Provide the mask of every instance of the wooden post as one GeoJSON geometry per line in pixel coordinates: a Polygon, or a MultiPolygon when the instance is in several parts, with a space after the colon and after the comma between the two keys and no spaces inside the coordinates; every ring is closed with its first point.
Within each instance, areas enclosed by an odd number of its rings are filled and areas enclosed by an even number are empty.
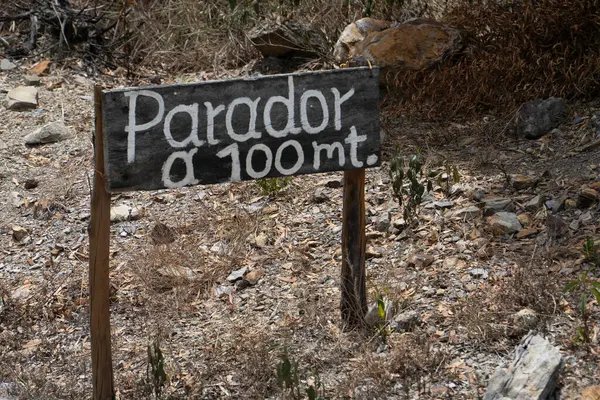
{"type": "Polygon", "coordinates": [[[341,315],[344,328],[350,330],[364,327],[364,317],[367,311],[366,290],[365,256],[366,248],[365,215],[364,197],[365,193],[365,169],[344,171],[342,250],[341,293],[341,315]]]}
{"type": "Polygon", "coordinates": [[[95,163],[94,184],[91,201],[91,220],[89,230],[89,268],[90,322],[92,365],[93,400],[107,400],[114,399],[113,373],[112,366],[109,297],[109,249],[110,227],[110,195],[106,190],[104,172],[104,160],[102,110],[102,88],[97,85],[94,90],[95,98],[95,137],[94,141],[95,157],[95,163]]]}

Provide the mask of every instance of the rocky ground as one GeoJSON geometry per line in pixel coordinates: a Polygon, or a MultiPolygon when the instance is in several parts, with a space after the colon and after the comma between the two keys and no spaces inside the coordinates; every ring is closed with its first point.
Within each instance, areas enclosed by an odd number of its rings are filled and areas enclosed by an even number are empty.
{"type": "MultiPolygon", "coordinates": [[[[381,328],[367,335],[340,330],[339,285],[342,190],[340,173],[296,177],[276,195],[269,195],[255,182],[121,194],[112,196],[111,265],[113,356],[116,384],[121,399],[151,398],[159,388],[161,398],[304,398],[305,388],[314,387],[321,398],[383,399],[418,398],[481,399],[493,371],[513,358],[515,345],[532,329],[559,349],[564,361],[555,398],[599,399],[593,385],[600,385],[600,306],[588,288],[565,292],[563,288],[593,266],[581,251],[587,237],[600,244],[599,222],[600,160],[598,104],[570,104],[568,119],[558,128],[536,140],[515,140],[511,121],[485,116],[471,122],[435,124],[382,116],[387,161],[398,146],[406,156],[420,149],[427,161],[426,170],[440,174],[455,165],[461,180],[456,184],[442,177],[425,197],[415,226],[409,224],[393,196],[387,165],[367,171],[367,284],[371,305],[380,296],[387,306],[386,324],[370,313],[370,321],[381,328]],[[160,386],[160,372],[153,373],[147,344],[157,344],[164,358],[167,382],[160,386]],[[298,393],[279,388],[277,371],[287,365],[296,372],[298,393]],[[579,305],[582,292],[588,294],[584,316],[579,305]],[[578,327],[585,327],[586,341],[578,337],[578,327]]],[[[0,78],[2,97],[19,86],[35,86],[20,95],[37,97],[37,104],[18,106],[4,102],[0,108],[0,363],[0,398],[47,399],[90,398],[91,383],[88,314],[88,222],[92,173],[93,81],[113,86],[127,83],[120,75],[88,77],[75,62],[61,66],[4,65],[0,78]],[[53,129],[33,133],[51,122],[53,129]]],[[[598,271],[589,276],[598,282],[598,271]]]]}

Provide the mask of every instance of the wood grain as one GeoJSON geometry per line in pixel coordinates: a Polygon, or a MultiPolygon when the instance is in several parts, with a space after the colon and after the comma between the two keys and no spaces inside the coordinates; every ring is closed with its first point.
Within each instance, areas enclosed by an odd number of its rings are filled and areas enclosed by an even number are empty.
{"type": "MultiPolygon", "coordinates": [[[[351,145],[344,143],[353,126],[358,135],[366,135],[366,140],[359,144],[356,151],[357,159],[363,162],[371,155],[378,160],[367,167],[380,166],[379,99],[378,69],[358,68],[222,81],[201,82],[192,84],[111,90],[103,92],[103,122],[108,192],[161,189],[165,187],[160,170],[173,151],[198,150],[193,159],[194,175],[199,184],[210,184],[229,181],[232,169],[231,157],[220,158],[216,154],[235,142],[226,131],[226,110],[214,117],[215,138],[221,141],[217,144],[208,144],[207,139],[207,123],[209,119],[205,102],[210,102],[213,107],[223,105],[228,109],[231,101],[244,96],[253,99],[260,98],[257,109],[256,131],[261,133],[261,137],[237,143],[242,167],[240,180],[254,179],[246,172],[247,155],[253,145],[262,144],[270,149],[274,157],[278,148],[287,140],[296,140],[302,148],[304,161],[295,175],[362,168],[351,163],[351,145]],[[130,97],[125,94],[146,89],[160,95],[164,101],[164,115],[178,105],[198,105],[198,138],[206,142],[200,146],[189,143],[183,148],[175,148],[167,141],[164,131],[165,121],[135,134],[135,160],[128,163],[127,152],[128,144],[126,128],[129,122],[130,97]],[[289,97],[289,76],[293,77],[294,88],[293,95],[296,126],[300,127],[301,96],[309,90],[320,90],[325,98],[329,114],[329,123],[323,131],[313,134],[303,131],[280,138],[274,137],[267,132],[263,116],[267,100],[274,96],[289,97]],[[320,166],[315,170],[313,141],[320,144],[343,143],[345,163],[340,167],[338,157],[321,157],[320,166]],[[337,89],[342,96],[354,88],[354,95],[341,104],[341,129],[336,129],[333,119],[335,99],[332,88],[337,89]]],[[[138,96],[136,104],[136,125],[149,122],[160,113],[157,101],[150,97],[138,96]]],[[[178,113],[169,124],[174,139],[184,141],[191,133],[192,119],[188,114],[178,113]]],[[[250,109],[246,106],[237,106],[231,124],[236,133],[248,132],[250,109]]],[[[288,110],[280,103],[272,108],[270,126],[282,130],[288,121],[288,110]]],[[[323,118],[322,108],[316,98],[308,99],[307,117],[312,126],[318,126],[323,118]]],[[[184,161],[173,164],[170,175],[175,183],[186,177],[187,170],[184,161]]],[[[282,155],[282,165],[286,168],[293,166],[297,159],[296,152],[289,147],[282,155]]],[[[261,170],[267,159],[261,151],[255,151],[251,161],[254,169],[261,170]]],[[[274,166],[265,177],[284,176],[274,166]]]]}
{"type": "Polygon", "coordinates": [[[344,172],[342,251],[341,284],[341,316],[344,329],[349,330],[364,328],[364,317],[367,311],[365,262],[366,244],[365,221],[365,169],[344,172]]]}
{"type": "Polygon", "coordinates": [[[94,144],[95,152],[95,163],[94,184],[91,201],[91,220],[89,228],[89,273],[90,307],[90,321],[92,364],[93,400],[108,400],[114,398],[113,372],[112,367],[109,295],[109,248],[110,226],[110,194],[105,191],[106,184],[104,178],[104,152],[102,144],[102,118],[101,87],[95,86],[95,95],[96,129],[94,144]]]}

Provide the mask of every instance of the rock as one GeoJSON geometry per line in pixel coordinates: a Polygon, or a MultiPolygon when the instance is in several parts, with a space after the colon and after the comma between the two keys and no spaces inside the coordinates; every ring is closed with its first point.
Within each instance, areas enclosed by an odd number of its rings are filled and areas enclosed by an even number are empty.
{"type": "Polygon", "coordinates": [[[413,330],[421,321],[421,314],[414,310],[410,310],[402,313],[394,317],[392,326],[396,332],[404,332],[413,330]]]}
{"type": "Polygon", "coordinates": [[[580,400],[600,400],[600,386],[590,386],[582,390],[580,396],[580,400]]]}
{"type": "Polygon", "coordinates": [[[375,222],[374,227],[378,232],[385,232],[389,229],[390,225],[390,216],[388,212],[383,212],[382,215],[377,218],[375,222]]]}
{"type": "Polygon", "coordinates": [[[488,218],[487,222],[490,227],[493,234],[498,235],[510,234],[516,232],[520,231],[522,227],[518,219],[516,214],[508,212],[499,212],[488,218]]]}
{"type": "Polygon", "coordinates": [[[475,278],[486,279],[488,278],[489,274],[487,270],[483,268],[472,268],[470,269],[469,269],[468,273],[475,278]]]}
{"type": "Polygon", "coordinates": [[[11,227],[13,241],[14,240],[17,242],[19,242],[25,238],[28,234],[28,230],[24,228],[16,225],[11,227]]]}
{"type": "Polygon", "coordinates": [[[596,190],[589,188],[583,188],[580,192],[577,199],[577,208],[588,208],[597,203],[599,198],[600,198],[598,193],[596,190]]]}
{"type": "Polygon", "coordinates": [[[538,139],[549,132],[560,124],[565,117],[567,112],[565,100],[561,98],[551,97],[545,101],[537,100],[531,101],[523,104],[519,109],[517,117],[517,136],[529,139],[538,139]]]}
{"type": "Polygon", "coordinates": [[[110,216],[110,222],[117,222],[140,219],[145,213],[145,209],[142,207],[131,207],[127,205],[122,204],[122,205],[111,207],[110,216]]]}
{"type": "Polygon", "coordinates": [[[527,238],[535,236],[539,232],[538,229],[534,228],[526,228],[520,231],[516,234],[516,238],[519,239],[527,238]]]}
{"type": "Polygon", "coordinates": [[[388,28],[393,24],[389,21],[384,21],[366,17],[358,20],[346,26],[335,45],[333,53],[335,60],[339,63],[344,62],[356,56],[356,45],[366,38],[369,34],[381,31],[388,28]]]}
{"type": "Polygon", "coordinates": [[[37,289],[35,285],[28,283],[27,283],[15,289],[10,293],[10,297],[9,298],[13,300],[24,300],[29,297],[35,293],[37,289]]]}
{"type": "Polygon", "coordinates": [[[567,210],[571,210],[577,208],[577,201],[573,199],[567,198],[564,203],[564,208],[567,210]]]}
{"type": "Polygon", "coordinates": [[[546,219],[547,231],[549,238],[556,238],[561,237],[569,233],[569,229],[567,223],[562,219],[560,217],[549,214],[547,214],[546,219]]]}
{"type": "Polygon", "coordinates": [[[477,206],[471,206],[464,208],[454,211],[450,216],[455,217],[461,219],[473,219],[480,215],[481,211],[477,206]]]}
{"type": "Polygon", "coordinates": [[[179,265],[168,265],[170,266],[165,266],[157,269],[157,273],[164,277],[169,278],[189,279],[190,280],[194,278],[195,274],[193,270],[187,267],[179,265]]]}
{"type": "Polygon", "coordinates": [[[15,88],[9,91],[7,95],[7,107],[9,110],[18,111],[33,109],[37,108],[38,104],[38,92],[36,88],[32,86],[23,86],[15,88]]]}
{"type": "Polygon", "coordinates": [[[408,267],[413,267],[418,269],[422,269],[427,267],[433,263],[434,257],[430,255],[421,253],[416,253],[408,257],[407,263],[408,267]]]}
{"type": "Polygon", "coordinates": [[[25,75],[24,78],[25,84],[29,86],[40,86],[41,84],[41,79],[39,76],[33,75],[25,75]]]}
{"type": "Polygon", "coordinates": [[[165,244],[173,243],[176,238],[176,230],[161,222],[157,222],[153,227],[150,232],[150,236],[154,244],[158,245],[165,244]]]}
{"type": "Polygon", "coordinates": [[[32,132],[25,136],[24,139],[26,145],[34,145],[57,142],[63,140],[67,139],[69,136],[69,131],[63,122],[52,122],[36,129],[32,132]]]}
{"type": "Polygon", "coordinates": [[[329,201],[330,199],[324,188],[317,188],[314,193],[313,196],[313,201],[316,203],[323,203],[329,201]]]}
{"type": "Polygon", "coordinates": [[[242,267],[242,268],[232,271],[226,279],[230,282],[234,282],[240,279],[242,279],[248,270],[248,267],[242,267]]]}
{"type": "Polygon", "coordinates": [[[523,175],[513,175],[510,180],[512,187],[517,190],[524,190],[532,187],[535,186],[535,181],[531,178],[527,176],[523,175]]]}
{"type": "Polygon", "coordinates": [[[38,180],[37,180],[33,178],[29,178],[31,179],[27,179],[24,183],[24,188],[28,190],[34,189],[34,188],[38,187],[39,183],[38,180]]]}
{"type": "Polygon", "coordinates": [[[0,382],[0,400],[16,400],[20,399],[22,394],[19,389],[19,385],[15,383],[7,382],[0,382]]]}
{"type": "Polygon", "coordinates": [[[507,398],[513,400],[547,400],[554,391],[562,363],[562,357],[559,350],[551,345],[548,341],[537,335],[531,335],[526,336],[517,348],[514,360],[508,368],[501,368],[496,371],[489,381],[484,400],[503,400],[507,398]]]}
{"type": "Polygon", "coordinates": [[[397,229],[402,230],[406,227],[406,221],[402,218],[398,218],[392,222],[393,227],[397,229]]]}
{"type": "Polygon", "coordinates": [[[421,70],[432,66],[455,54],[462,49],[463,45],[460,33],[457,29],[444,25],[432,20],[417,19],[377,32],[370,33],[362,42],[357,43],[356,50],[359,60],[366,60],[377,66],[390,68],[394,70],[421,70]]]}
{"type": "Polygon", "coordinates": [[[454,206],[454,202],[452,201],[434,201],[433,204],[434,207],[440,209],[446,209],[450,208],[454,206]]]}
{"type": "Polygon", "coordinates": [[[10,61],[11,60],[6,59],[2,59],[1,61],[0,59],[0,70],[4,71],[8,71],[16,68],[18,66],[10,61]]]}
{"type": "Polygon", "coordinates": [[[325,185],[326,187],[331,188],[340,188],[344,185],[343,184],[341,180],[330,180],[325,183],[325,185]]]}
{"type": "Polygon", "coordinates": [[[511,199],[499,198],[488,198],[481,200],[484,205],[484,215],[487,216],[493,215],[494,213],[502,211],[512,211],[514,208],[511,199]]]}
{"type": "Polygon", "coordinates": [[[525,308],[516,313],[512,315],[513,322],[519,330],[528,331],[534,328],[537,324],[539,320],[537,314],[533,309],[525,308]]]}
{"type": "Polygon", "coordinates": [[[248,37],[253,45],[259,50],[264,57],[286,57],[317,58],[321,55],[328,52],[327,40],[322,32],[318,31],[307,25],[293,20],[289,20],[282,23],[273,22],[261,24],[248,33],[248,37]]]}
{"type": "Polygon", "coordinates": [[[380,247],[378,247],[368,246],[365,253],[366,258],[379,258],[383,256],[383,253],[384,249],[380,247]]]}
{"type": "Polygon", "coordinates": [[[537,210],[541,207],[542,203],[542,197],[539,195],[537,195],[534,197],[525,204],[525,210],[531,212],[537,212],[537,210]]]}
{"type": "Polygon", "coordinates": [[[263,232],[262,232],[255,236],[255,243],[257,247],[264,247],[266,246],[268,242],[268,238],[266,234],[263,232]]]}
{"type": "Polygon", "coordinates": [[[524,228],[530,225],[532,221],[531,217],[527,214],[519,214],[517,217],[518,220],[524,228]]]}
{"type": "Polygon", "coordinates": [[[564,197],[560,197],[562,198],[546,200],[545,204],[546,208],[550,209],[553,213],[556,213],[564,209],[566,200],[568,198],[564,197]]]}
{"type": "Polygon", "coordinates": [[[485,193],[483,190],[479,189],[475,189],[470,193],[469,198],[474,201],[479,202],[483,201],[483,200],[485,197],[485,193]]]}

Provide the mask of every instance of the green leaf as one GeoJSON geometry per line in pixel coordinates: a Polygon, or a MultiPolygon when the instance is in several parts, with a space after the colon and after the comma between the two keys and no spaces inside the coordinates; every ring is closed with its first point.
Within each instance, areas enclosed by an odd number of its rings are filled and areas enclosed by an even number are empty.
{"type": "Polygon", "coordinates": [[[584,332],[582,327],[580,325],[576,330],[580,341],[582,342],[586,342],[586,336],[584,332]]]}
{"type": "Polygon", "coordinates": [[[573,290],[574,288],[578,286],[580,282],[578,281],[571,281],[565,286],[564,290],[565,292],[569,292],[573,290]]]}
{"type": "Polygon", "coordinates": [[[596,288],[600,290],[600,282],[594,281],[589,281],[590,284],[596,288]]]}
{"type": "Polygon", "coordinates": [[[386,316],[385,303],[383,298],[380,294],[377,299],[377,301],[378,313],[382,320],[385,320],[386,316]]]}
{"type": "Polygon", "coordinates": [[[600,304],[600,292],[599,290],[595,288],[591,288],[591,291],[592,293],[595,297],[598,304],[599,306],[600,304]]]}
{"type": "Polygon", "coordinates": [[[460,181],[460,175],[457,167],[455,166],[453,166],[452,170],[454,183],[459,183],[460,181]]]}
{"type": "Polygon", "coordinates": [[[587,299],[587,294],[583,293],[582,292],[580,299],[580,304],[579,304],[582,315],[585,315],[587,311],[587,303],[588,297],[587,299]]]}

